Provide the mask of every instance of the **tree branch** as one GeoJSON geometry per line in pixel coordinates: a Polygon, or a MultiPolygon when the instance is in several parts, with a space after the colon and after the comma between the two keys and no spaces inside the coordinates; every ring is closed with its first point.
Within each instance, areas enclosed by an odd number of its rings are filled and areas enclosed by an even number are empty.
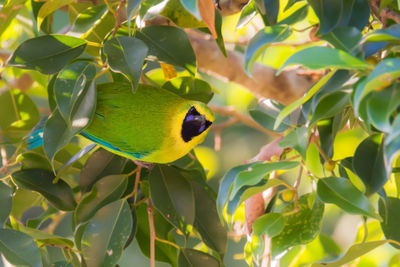
{"type": "Polygon", "coordinates": [[[199,69],[204,72],[227,80],[241,85],[259,98],[271,98],[285,104],[292,102],[302,96],[307,89],[312,85],[313,81],[312,77],[300,75],[296,70],[288,70],[284,71],[278,76],[276,76],[276,69],[256,63],[253,69],[253,78],[248,76],[244,69],[244,55],[233,51],[227,51],[228,56],[224,57],[214,40],[203,34],[198,33],[192,30],[187,30],[188,35],[196,55],[199,69]]]}

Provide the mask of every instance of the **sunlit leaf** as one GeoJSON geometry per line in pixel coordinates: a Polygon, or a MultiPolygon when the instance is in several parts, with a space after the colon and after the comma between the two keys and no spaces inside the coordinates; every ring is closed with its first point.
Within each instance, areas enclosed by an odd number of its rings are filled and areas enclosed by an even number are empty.
{"type": "Polygon", "coordinates": [[[323,201],[327,203],[333,203],[335,204],[347,212],[354,214],[360,214],[371,217],[379,219],[381,218],[377,215],[368,199],[353,185],[351,183],[349,179],[334,177],[330,177],[328,178],[323,178],[318,180],[317,189],[318,197],[323,201]]]}
{"type": "MultiPolygon", "coordinates": [[[[386,202],[380,198],[379,205],[379,213],[383,219],[381,223],[381,227],[386,239],[396,240],[394,241],[400,242],[400,230],[398,226],[398,222],[400,219],[400,215],[398,211],[400,207],[400,199],[392,197],[388,197],[386,202]]],[[[400,246],[396,244],[390,243],[393,246],[398,249],[400,246]]]]}
{"type": "Polygon", "coordinates": [[[254,235],[263,235],[267,234],[269,237],[273,237],[279,234],[283,229],[285,225],[285,221],[283,216],[279,213],[268,213],[266,214],[261,216],[257,218],[254,222],[252,226],[254,235]]]}
{"type": "Polygon", "coordinates": [[[46,17],[53,13],[60,8],[73,2],[75,1],[73,0],[49,0],[42,5],[38,13],[37,20],[38,33],[39,31],[40,33],[40,29],[43,22],[46,17]]]}
{"type": "Polygon", "coordinates": [[[218,260],[214,257],[201,251],[188,248],[182,248],[179,253],[178,262],[179,267],[187,267],[202,266],[219,267],[220,265],[218,260]]]}
{"type": "Polygon", "coordinates": [[[178,77],[169,81],[162,86],[163,88],[168,90],[183,97],[183,98],[192,100],[201,101],[207,104],[211,100],[214,94],[211,86],[206,82],[200,79],[189,77],[178,77]]]}

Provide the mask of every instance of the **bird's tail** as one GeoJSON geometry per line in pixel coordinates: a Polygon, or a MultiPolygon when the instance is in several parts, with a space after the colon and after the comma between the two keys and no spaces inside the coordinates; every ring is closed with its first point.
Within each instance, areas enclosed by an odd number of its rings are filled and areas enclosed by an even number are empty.
{"type": "Polygon", "coordinates": [[[25,140],[28,146],[28,150],[31,150],[35,148],[43,145],[43,129],[46,122],[48,118],[48,116],[46,116],[42,118],[38,123],[32,130],[26,138],[26,140],[25,140]]]}

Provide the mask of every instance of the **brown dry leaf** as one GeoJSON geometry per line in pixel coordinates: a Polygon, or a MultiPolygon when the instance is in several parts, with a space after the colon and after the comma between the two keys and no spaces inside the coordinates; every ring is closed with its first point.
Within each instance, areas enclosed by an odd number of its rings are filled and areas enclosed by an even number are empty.
{"type": "Polygon", "coordinates": [[[207,25],[212,35],[216,40],[217,36],[217,35],[215,27],[215,10],[213,0],[198,0],[198,6],[202,19],[207,25]]]}
{"type": "Polygon", "coordinates": [[[160,63],[161,67],[163,71],[165,81],[167,82],[172,79],[176,77],[177,75],[176,70],[174,66],[166,63],[160,63]]]}

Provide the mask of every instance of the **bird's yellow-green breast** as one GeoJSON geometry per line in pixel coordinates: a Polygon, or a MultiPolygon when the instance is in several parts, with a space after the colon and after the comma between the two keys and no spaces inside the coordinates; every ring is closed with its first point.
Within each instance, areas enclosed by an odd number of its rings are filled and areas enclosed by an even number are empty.
{"type": "Polygon", "coordinates": [[[145,85],[140,85],[135,93],[132,93],[129,85],[122,83],[108,83],[97,86],[97,104],[95,116],[88,128],[86,128],[82,135],[96,142],[109,151],[130,158],[149,162],[164,163],[171,162],[185,155],[194,147],[203,141],[214,118],[212,112],[204,103],[185,99],[164,89],[145,85]]]}

